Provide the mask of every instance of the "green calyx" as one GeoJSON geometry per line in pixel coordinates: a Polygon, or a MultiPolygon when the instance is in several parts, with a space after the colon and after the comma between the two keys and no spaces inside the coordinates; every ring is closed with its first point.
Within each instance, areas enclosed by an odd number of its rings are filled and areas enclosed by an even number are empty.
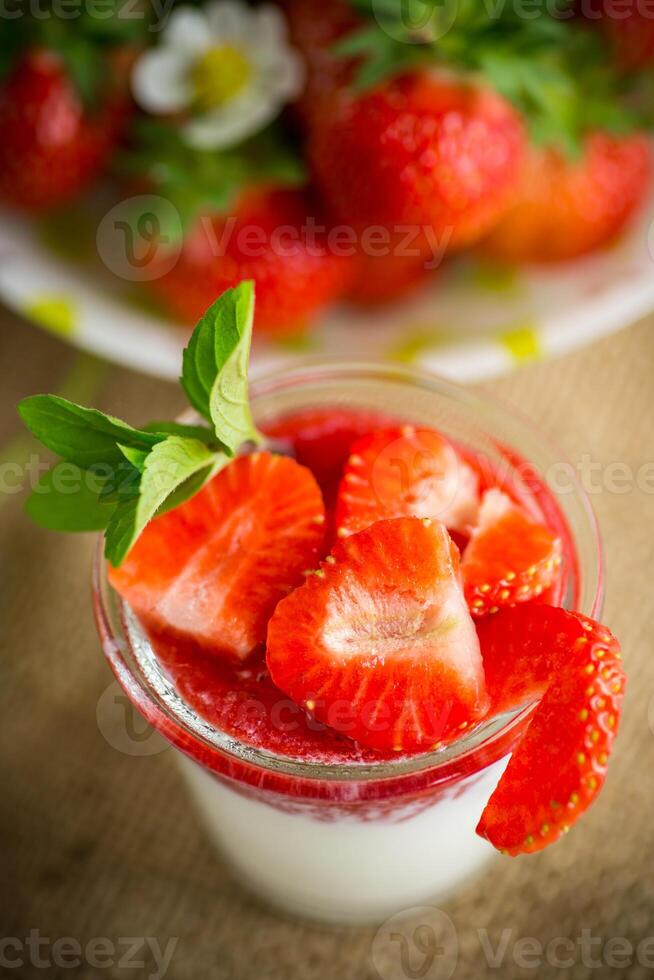
{"type": "Polygon", "coordinates": [[[548,0],[506,3],[494,0],[350,0],[364,19],[361,27],[337,44],[338,53],[361,60],[353,85],[362,91],[393,75],[422,66],[439,66],[473,75],[480,74],[522,113],[536,142],[555,146],[573,155],[578,153],[583,135],[594,128],[622,134],[651,124],[650,102],[643,94],[644,75],[622,73],[614,63],[610,43],[596,26],[575,16],[572,0],[560,0],[556,6],[548,0]]]}
{"type": "Polygon", "coordinates": [[[221,295],[200,320],[184,353],[181,385],[191,404],[206,421],[207,426],[155,421],[139,429],[94,409],[85,408],[55,395],[34,395],[19,403],[19,414],[32,435],[61,458],[43,477],[27,501],[27,512],[40,526],[61,531],[105,530],[105,557],[118,568],[149,521],[193,496],[230,461],[244,443],[261,441],[249,409],[247,372],[254,313],[254,284],[248,280],[221,295]]]}

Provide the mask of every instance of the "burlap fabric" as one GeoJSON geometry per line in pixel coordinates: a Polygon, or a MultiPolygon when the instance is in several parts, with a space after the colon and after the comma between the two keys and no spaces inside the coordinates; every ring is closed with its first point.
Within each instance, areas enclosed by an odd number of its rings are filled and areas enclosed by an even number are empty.
{"type": "MultiPolygon", "coordinates": [[[[20,494],[0,494],[1,725],[0,834],[3,850],[0,913],[4,977],[145,977],[158,972],[152,940],[162,949],[176,939],[166,976],[174,980],[345,980],[430,978],[455,978],[644,977],[654,972],[654,927],[654,727],[651,582],[654,571],[654,486],[643,464],[654,460],[654,320],[649,320],[561,360],[530,365],[492,384],[492,390],[540,422],[574,462],[586,455],[601,467],[594,501],[606,545],[608,577],[605,619],[622,640],[630,682],[623,727],[612,771],[600,802],[577,829],[542,855],[518,860],[502,859],[442,909],[454,925],[455,937],[443,917],[445,941],[431,958],[422,954],[412,933],[403,957],[373,940],[376,930],[328,931],[277,917],[241,891],[212,852],[187,800],[170,751],[148,738],[125,741],[114,705],[111,676],[100,653],[88,601],[92,538],[50,535],[30,525],[22,513],[20,494]],[[128,949],[127,937],[140,937],[138,948],[128,949]]],[[[13,409],[18,396],[59,387],[78,355],[6,313],[1,313],[0,453],[3,459],[29,459],[30,443],[13,441],[20,430],[13,409]]],[[[130,419],[176,414],[182,403],[176,388],[111,367],[96,395],[102,407],[130,419]]]]}

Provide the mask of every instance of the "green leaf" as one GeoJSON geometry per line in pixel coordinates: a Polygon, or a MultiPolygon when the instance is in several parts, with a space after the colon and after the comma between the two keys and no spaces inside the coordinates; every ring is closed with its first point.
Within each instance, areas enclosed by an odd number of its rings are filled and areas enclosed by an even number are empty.
{"type": "Polygon", "coordinates": [[[69,462],[59,462],[44,474],[28,499],[25,506],[27,513],[33,521],[42,527],[52,530],[70,532],[87,532],[104,530],[110,521],[112,512],[111,506],[98,500],[102,482],[96,475],[69,462]]]}
{"type": "Polygon", "coordinates": [[[215,435],[211,429],[205,426],[180,423],[172,421],[155,421],[143,427],[145,431],[158,434],[173,435],[178,435],[182,437],[196,439],[208,445],[216,447],[215,435]]]}
{"type": "Polygon", "coordinates": [[[198,412],[213,424],[216,438],[233,454],[244,441],[251,440],[259,441],[261,437],[255,428],[249,408],[247,372],[254,312],[254,284],[250,281],[246,281],[222,294],[210,308],[198,324],[184,353],[181,383],[191,403],[198,412]]]}
{"type": "Polygon", "coordinates": [[[143,472],[149,453],[146,451],[117,443],[118,448],[134,469],[141,473],[143,472]]]}
{"type": "MultiPolygon", "coordinates": [[[[196,493],[203,484],[229,460],[225,454],[213,452],[202,442],[173,435],[155,446],[149,454],[145,462],[137,496],[119,500],[107,529],[105,555],[115,568],[120,565],[144,528],[171,496],[198,474],[203,474],[200,485],[194,480],[190,485],[190,493],[196,493]]],[[[178,505],[181,501],[178,495],[174,504],[178,505]]]]}
{"type": "Polygon", "coordinates": [[[86,469],[98,464],[118,465],[122,458],[122,454],[116,443],[147,452],[166,437],[134,428],[113,417],[96,410],[85,408],[55,395],[35,395],[24,399],[18,406],[19,413],[26,426],[41,443],[61,457],[86,469]]]}
{"type": "Polygon", "coordinates": [[[94,46],[82,40],[74,44],[69,37],[66,43],[60,45],[58,51],[75,86],[84,105],[91,110],[99,108],[100,93],[105,90],[108,82],[108,67],[104,59],[98,56],[98,52],[94,46]]]}
{"type": "Polygon", "coordinates": [[[216,454],[211,463],[205,468],[199,470],[188,478],[176,488],[164,502],[157,512],[157,516],[174,510],[182,504],[196,495],[208,481],[212,478],[225,466],[230,462],[230,457],[224,454],[216,454]]]}
{"type": "Polygon", "coordinates": [[[20,16],[6,26],[5,30],[0,32],[0,82],[13,69],[18,62],[23,51],[28,45],[31,39],[24,16],[20,16]]]}
{"type": "Polygon", "coordinates": [[[110,469],[100,494],[100,500],[115,502],[138,495],[141,476],[141,468],[136,467],[125,458],[117,466],[110,469]]]}
{"type": "Polygon", "coordinates": [[[138,517],[138,496],[121,501],[115,508],[105,532],[105,558],[116,568],[121,565],[137,537],[136,528],[138,517]]]}
{"type": "MultiPolygon", "coordinates": [[[[233,147],[218,151],[202,150],[188,145],[179,125],[145,117],[134,124],[129,150],[120,154],[115,161],[114,168],[118,175],[146,183],[153,195],[161,197],[165,202],[161,209],[162,230],[174,245],[175,233],[184,232],[195,225],[199,217],[209,215],[223,215],[230,212],[243,188],[256,184],[272,184],[291,187],[303,184],[308,176],[296,146],[288,141],[281,127],[274,125],[233,147]],[[175,228],[170,227],[171,204],[179,219],[175,228]]],[[[130,218],[131,222],[139,222],[138,207],[130,218]]]]}

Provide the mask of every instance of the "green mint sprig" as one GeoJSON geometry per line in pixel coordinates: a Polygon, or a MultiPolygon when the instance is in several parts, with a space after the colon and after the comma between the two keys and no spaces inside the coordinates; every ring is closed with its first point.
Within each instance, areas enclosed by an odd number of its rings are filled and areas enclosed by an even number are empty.
{"type": "Polygon", "coordinates": [[[105,531],[105,555],[115,568],[121,564],[150,519],[190,499],[231,460],[243,443],[262,441],[249,409],[247,372],[254,314],[254,284],[247,280],[222,295],[199,321],[184,354],[180,383],[190,403],[208,423],[208,427],[168,421],[156,422],[137,428],[97,410],[86,408],[54,395],[34,395],[23,400],[18,407],[21,418],[34,437],[61,458],[42,478],[26,503],[27,512],[40,526],[59,531],[105,531]]]}

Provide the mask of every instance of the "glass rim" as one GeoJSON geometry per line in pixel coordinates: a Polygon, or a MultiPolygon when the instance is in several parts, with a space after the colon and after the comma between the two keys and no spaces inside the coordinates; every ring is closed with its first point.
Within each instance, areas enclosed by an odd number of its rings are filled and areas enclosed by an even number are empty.
{"type": "MultiPolygon", "coordinates": [[[[114,594],[107,577],[101,537],[93,565],[93,600],[96,622],[104,651],[117,679],[130,699],[152,725],[171,742],[185,751],[194,743],[202,753],[202,765],[213,755],[279,776],[312,781],[345,782],[388,780],[443,769],[479,750],[491,749],[496,742],[502,742],[530,716],[537,702],[532,702],[484,721],[443,748],[379,761],[353,762],[313,762],[284,755],[246,743],[206,721],[177,694],[154,656],[148,667],[146,678],[137,677],[124,654],[124,645],[134,653],[134,644],[144,643],[153,652],[134,615],[114,594]],[[121,607],[120,627],[113,625],[111,609],[112,600],[121,607]]],[[[480,395],[436,374],[399,365],[321,357],[304,359],[291,366],[280,366],[269,372],[254,375],[250,385],[252,406],[256,417],[256,401],[278,388],[289,389],[298,381],[304,383],[352,378],[396,382],[433,391],[473,410],[492,410],[520,427],[556,455],[557,461],[569,464],[557,444],[523,413],[493,396],[480,395]]],[[[581,503],[594,548],[592,600],[577,612],[598,619],[603,605],[604,559],[598,524],[588,496],[575,473],[573,479],[575,495],[581,503]]]]}

